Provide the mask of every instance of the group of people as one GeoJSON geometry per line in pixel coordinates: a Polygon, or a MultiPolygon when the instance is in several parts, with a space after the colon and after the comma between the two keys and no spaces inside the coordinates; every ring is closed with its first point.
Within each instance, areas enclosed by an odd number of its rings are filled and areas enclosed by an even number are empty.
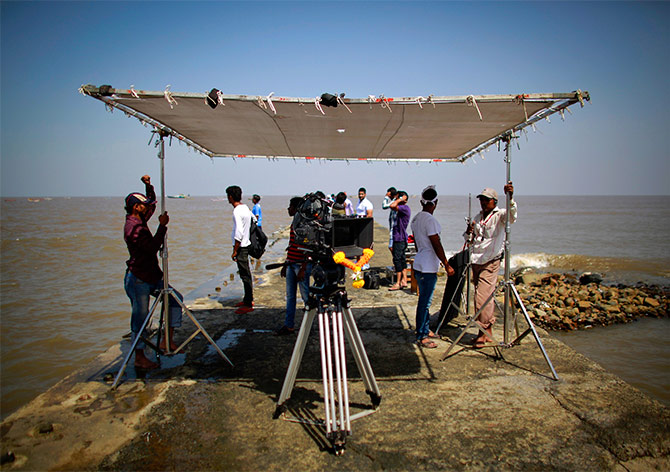
{"type": "MultiPolygon", "coordinates": [[[[474,303],[475,312],[479,314],[477,320],[483,331],[473,341],[473,347],[480,348],[492,341],[492,327],[495,322],[494,305],[490,299],[496,288],[500,262],[503,257],[504,234],[507,210],[498,208],[498,194],[494,189],[486,188],[477,197],[480,202],[481,210],[467,227],[464,236],[469,247],[475,296],[474,303]]],[[[441,263],[444,267],[449,277],[454,277],[457,273],[452,265],[457,257],[448,260],[440,239],[441,227],[434,215],[438,202],[438,193],[432,184],[422,191],[420,201],[422,209],[412,220],[411,227],[417,251],[413,265],[414,272],[419,292],[416,311],[416,338],[419,345],[426,348],[437,348],[434,338],[439,337],[429,329],[430,317],[429,311],[437,279],[437,273],[441,263]]],[[[508,182],[503,189],[510,198],[509,223],[515,222],[517,217],[517,206],[513,198],[514,188],[512,182],[508,182]]]]}
{"type": "MultiPolygon", "coordinates": [[[[412,232],[417,251],[413,267],[419,291],[416,313],[416,338],[419,345],[426,348],[437,348],[433,338],[437,337],[429,328],[429,311],[440,265],[444,266],[449,278],[457,274],[447,258],[440,239],[441,227],[434,214],[438,201],[438,193],[432,184],[421,192],[421,211],[412,218],[407,192],[389,187],[381,207],[389,210],[389,249],[392,253],[396,279],[389,290],[400,290],[407,286],[406,255],[409,227],[412,232]]],[[[125,198],[126,220],[123,234],[130,256],[123,285],[132,305],[131,328],[134,340],[138,337],[148,312],[150,295],[157,296],[164,287],[163,275],[156,256],[163,244],[169,220],[167,211],[159,215],[157,230],[153,235],[146,224],[156,210],[156,196],[149,175],[140,178],[145,185],[145,194],[133,193],[125,198]]],[[[480,201],[481,211],[468,226],[464,235],[471,248],[471,261],[475,294],[475,311],[480,313],[477,320],[483,331],[490,335],[495,322],[494,305],[488,302],[496,287],[503,247],[506,210],[497,207],[498,197],[496,190],[486,188],[477,197],[480,201]]],[[[261,196],[253,194],[253,209],[242,203],[242,189],[234,184],[226,189],[227,198],[233,209],[232,252],[231,257],[236,263],[244,289],[244,297],[237,305],[236,314],[244,314],[254,311],[253,288],[249,259],[250,232],[252,221],[262,228],[261,196]]],[[[282,335],[293,333],[298,288],[304,301],[309,297],[309,281],[312,264],[298,241],[291,224],[286,260],[281,268],[281,276],[286,279],[286,312],[284,324],[275,334],[282,335]]],[[[355,209],[344,191],[332,196],[331,212],[336,216],[372,217],[374,207],[368,198],[366,188],[360,188],[358,194],[359,200],[355,209]]],[[[181,306],[173,297],[169,297],[169,332],[170,350],[175,350],[172,333],[181,325],[181,306]]],[[[144,369],[155,369],[158,365],[144,355],[144,344],[140,338],[135,349],[135,366],[144,369]]],[[[514,189],[509,181],[504,188],[511,201],[510,222],[516,221],[517,207],[512,197],[514,189]]],[[[298,212],[303,197],[292,197],[287,208],[288,215],[292,217],[298,212]]],[[[474,347],[481,347],[492,339],[482,332],[473,342],[474,347]]],[[[172,293],[181,301],[184,297],[170,286],[172,293]]],[[[161,348],[165,350],[166,342],[163,338],[161,348]]]]}

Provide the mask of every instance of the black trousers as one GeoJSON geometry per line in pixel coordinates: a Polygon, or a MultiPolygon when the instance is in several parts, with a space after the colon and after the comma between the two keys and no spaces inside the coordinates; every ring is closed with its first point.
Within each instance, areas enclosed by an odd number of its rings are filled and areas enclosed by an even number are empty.
{"type": "Polygon", "coordinates": [[[468,260],[468,256],[467,249],[454,255],[448,260],[449,264],[455,271],[455,275],[448,277],[446,283],[440,310],[439,313],[438,325],[444,319],[447,323],[458,316],[458,310],[453,306],[449,306],[453,296],[453,302],[456,306],[460,306],[461,299],[465,282],[458,287],[458,285],[464,273],[468,260]]]}
{"type": "Polygon", "coordinates": [[[248,247],[239,247],[237,255],[237,265],[240,277],[242,281],[244,289],[244,294],[243,303],[247,306],[251,306],[253,301],[253,292],[252,277],[249,262],[249,258],[248,247]]]}

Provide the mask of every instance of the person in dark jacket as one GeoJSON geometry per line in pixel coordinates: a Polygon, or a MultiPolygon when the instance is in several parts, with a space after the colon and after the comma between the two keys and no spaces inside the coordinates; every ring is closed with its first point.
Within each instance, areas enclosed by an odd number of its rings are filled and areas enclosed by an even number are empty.
{"type": "MultiPolygon", "coordinates": [[[[156,195],[148,175],[143,175],[141,180],[145,185],[146,195],[139,193],[131,193],[125,198],[126,219],[124,229],[124,237],[130,257],[126,263],[127,267],[124,282],[124,287],[132,305],[131,326],[134,341],[139,334],[147,335],[139,332],[149,312],[149,303],[150,295],[157,296],[163,287],[163,273],[159,265],[157,254],[163,244],[169,219],[166,211],[158,217],[159,225],[153,236],[147,224],[156,209],[156,195]]],[[[174,328],[181,326],[181,305],[170,295],[169,300],[170,314],[169,326],[170,350],[174,351],[177,347],[173,341],[174,328]]],[[[145,344],[140,337],[135,349],[135,367],[143,369],[153,369],[159,366],[146,357],[144,351],[145,344]]],[[[183,301],[181,294],[174,289],[173,293],[183,301]]],[[[165,349],[165,339],[163,339],[161,349],[165,349]]]]}

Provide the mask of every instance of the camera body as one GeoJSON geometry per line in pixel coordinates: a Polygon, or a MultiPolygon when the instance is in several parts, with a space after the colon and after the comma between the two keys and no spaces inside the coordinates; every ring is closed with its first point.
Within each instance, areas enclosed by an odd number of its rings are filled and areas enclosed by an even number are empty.
{"type": "Polygon", "coordinates": [[[293,226],[296,237],[296,242],[303,246],[306,253],[313,263],[312,275],[313,283],[309,288],[316,293],[323,293],[329,289],[344,285],[344,267],[337,264],[333,261],[333,255],[337,252],[342,251],[348,259],[360,257],[363,253],[363,249],[372,247],[374,222],[373,218],[337,217],[331,214],[331,203],[314,193],[305,195],[294,217],[293,226]]]}

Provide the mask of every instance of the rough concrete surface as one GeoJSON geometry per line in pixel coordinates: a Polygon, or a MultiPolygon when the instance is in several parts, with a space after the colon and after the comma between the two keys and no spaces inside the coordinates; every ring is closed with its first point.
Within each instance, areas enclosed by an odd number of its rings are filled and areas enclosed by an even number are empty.
{"type": "MultiPolygon", "coordinates": [[[[2,424],[2,470],[506,470],[670,470],[670,410],[538,329],[542,342],[561,380],[554,380],[536,341],[528,335],[519,346],[501,350],[502,358],[491,348],[479,350],[456,348],[445,361],[441,357],[466,324],[462,317],[442,328],[438,349],[422,349],[412,342],[416,296],[407,291],[349,289],[353,313],[383,398],[376,413],[353,421],[343,456],[334,454],[322,426],[272,418],[297,335],[275,336],[272,332],[283,324],[284,282],[276,271],[263,274],[255,293],[256,310],[246,315],[234,315],[234,299],[221,308],[193,309],[194,315],[215,340],[237,340],[223,349],[235,367],[224,362],[201,335],[188,345],[185,353],[163,359],[163,367],[139,379],[131,364],[117,390],[110,390],[110,383],[130,345],[126,339],[6,419],[2,424]]],[[[324,417],[318,329],[313,325],[295,386],[287,403],[288,415],[318,421],[324,417]]],[[[371,408],[370,402],[352,356],[347,353],[351,414],[371,408]]],[[[391,266],[385,243],[387,230],[376,227],[377,252],[370,265],[391,266]]],[[[438,309],[445,278],[439,278],[431,312],[438,309]]],[[[186,318],[183,327],[177,331],[177,342],[191,334],[193,326],[186,318]]],[[[503,337],[499,323],[494,334],[503,337]]],[[[464,342],[473,338],[474,332],[465,335],[464,342]]]]}

